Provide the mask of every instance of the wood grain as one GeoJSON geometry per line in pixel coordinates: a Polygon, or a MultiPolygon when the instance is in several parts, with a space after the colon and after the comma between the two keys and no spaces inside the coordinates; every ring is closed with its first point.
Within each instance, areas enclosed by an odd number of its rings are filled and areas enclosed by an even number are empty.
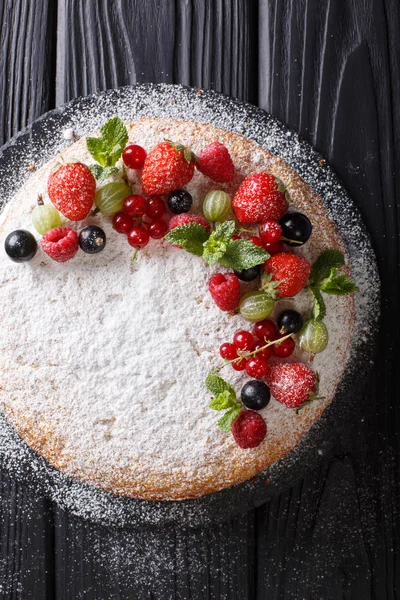
{"type": "Polygon", "coordinates": [[[47,0],[36,0],[32,2],[25,0],[0,0],[0,21],[2,25],[0,31],[0,145],[50,108],[53,102],[54,77],[55,63],[53,66],[54,16],[54,11],[47,0]]]}
{"type": "Polygon", "coordinates": [[[400,95],[400,7],[396,0],[210,0],[145,0],[69,0],[47,1],[0,0],[0,16],[8,25],[0,30],[0,96],[2,103],[0,138],[4,140],[47,108],[77,96],[138,81],[174,82],[201,87],[210,87],[245,100],[254,101],[300,133],[330,160],[359,206],[373,238],[382,277],[382,327],[376,364],[371,370],[361,411],[344,436],[339,434],[334,455],[292,488],[258,509],[211,529],[115,530],[98,527],[68,515],[2,475],[0,589],[4,598],[82,599],[193,598],[282,600],[395,599],[400,589],[399,540],[399,370],[394,359],[399,337],[399,258],[400,116],[397,106],[400,95]]]}

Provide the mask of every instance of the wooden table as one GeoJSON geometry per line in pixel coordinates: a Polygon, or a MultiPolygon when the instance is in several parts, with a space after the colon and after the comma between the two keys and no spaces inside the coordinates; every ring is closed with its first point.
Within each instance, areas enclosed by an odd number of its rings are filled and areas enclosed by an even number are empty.
{"type": "Polygon", "coordinates": [[[400,3],[392,0],[119,0],[0,0],[0,99],[0,140],[1,144],[42,113],[79,95],[142,81],[180,83],[217,90],[258,104],[290,126],[319,149],[336,169],[361,210],[374,242],[382,280],[382,323],[376,361],[365,384],[362,418],[349,425],[349,436],[338,436],[334,454],[294,487],[258,509],[211,529],[115,530],[95,526],[64,513],[45,498],[33,496],[29,490],[1,474],[1,537],[0,590],[2,598],[75,599],[95,600],[148,598],[173,599],[343,599],[394,599],[400,596],[399,541],[399,489],[400,369],[395,358],[399,337],[400,83],[400,3]]]}

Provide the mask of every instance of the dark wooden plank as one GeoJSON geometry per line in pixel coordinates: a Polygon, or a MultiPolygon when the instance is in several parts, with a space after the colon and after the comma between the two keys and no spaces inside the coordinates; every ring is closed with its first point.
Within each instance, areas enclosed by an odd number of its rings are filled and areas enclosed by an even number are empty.
{"type": "Polygon", "coordinates": [[[45,0],[37,0],[30,2],[23,0],[0,0],[0,21],[2,25],[0,29],[0,145],[51,107],[53,101],[54,81],[52,74],[55,70],[53,40],[54,10],[48,8],[53,4],[45,0]]]}
{"type": "Polygon", "coordinates": [[[255,74],[256,62],[256,32],[255,3],[249,1],[203,0],[172,0],[166,3],[155,0],[111,0],[58,0],[57,72],[57,106],[73,98],[97,91],[129,84],[151,81],[182,84],[215,89],[246,100],[255,98],[256,84],[255,74]]]}
{"type": "MultiPolygon", "coordinates": [[[[361,4],[356,0],[343,3],[333,0],[322,3],[312,0],[289,0],[284,3],[275,0],[260,2],[260,21],[264,35],[260,36],[260,74],[259,103],[310,141],[326,156],[337,171],[359,206],[373,238],[382,277],[382,324],[377,360],[366,386],[361,418],[350,425],[346,438],[341,440],[343,451],[347,451],[346,468],[341,477],[337,466],[328,470],[317,506],[309,505],[315,520],[315,530],[320,535],[318,553],[314,556],[314,541],[309,540],[304,579],[295,579],[289,563],[283,565],[283,580],[276,586],[271,573],[267,573],[260,587],[272,597],[315,597],[338,598],[394,598],[399,587],[399,495],[398,476],[400,407],[398,403],[399,371],[391,351],[396,346],[400,331],[398,322],[392,322],[399,303],[399,225],[398,196],[400,187],[399,158],[400,122],[395,103],[400,94],[399,39],[400,9],[398,3],[390,0],[379,2],[370,0],[361,4]],[[335,516],[337,531],[345,530],[349,534],[335,540],[330,512],[335,516]],[[325,591],[322,578],[324,561],[325,575],[334,585],[325,591]],[[321,546],[324,531],[331,542],[330,548],[321,546]],[[348,514],[354,514],[353,531],[349,530],[348,514]],[[288,583],[291,578],[299,584],[297,593],[288,583]],[[315,564],[314,572],[307,572],[312,556],[315,564]],[[346,565],[339,563],[341,546],[346,565]],[[336,502],[343,506],[343,511],[335,511],[336,502]],[[327,510],[321,510],[322,502],[327,510]]],[[[312,498],[302,493],[300,506],[305,508],[312,498]]],[[[299,514],[295,528],[302,530],[305,526],[299,514]]],[[[295,546],[290,545],[289,553],[295,553],[295,546]]],[[[278,556],[288,556],[282,549],[278,556]]]]}

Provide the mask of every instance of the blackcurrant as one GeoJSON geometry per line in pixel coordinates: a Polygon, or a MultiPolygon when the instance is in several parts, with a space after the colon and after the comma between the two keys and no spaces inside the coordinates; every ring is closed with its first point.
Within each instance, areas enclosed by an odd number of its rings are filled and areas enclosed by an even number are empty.
{"type": "Polygon", "coordinates": [[[248,408],[254,410],[260,410],[268,405],[271,395],[270,390],[267,385],[263,382],[258,380],[250,380],[242,387],[241,394],[241,399],[244,405],[248,408]]]}
{"type": "Polygon", "coordinates": [[[10,259],[17,263],[29,261],[34,257],[37,251],[37,242],[34,236],[28,230],[15,230],[8,235],[5,241],[5,251],[10,259]]]}
{"type": "Polygon", "coordinates": [[[282,228],[282,237],[287,239],[283,240],[285,244],[293,247],[301,245],[307,242],[311,235],[312,231],[312,224],[306,215],[298,212],[293,212],[291,213],[287,213],[280,219],[279,223],[282,228]]]}
{"type": "Polygon", "coordinates": [[[235,275],[241,280],[247,282],[251,281],[257,278],[261,272],[261,268],[258,264],[257,266],[247,269],[245,269],[241,271],[234,271],[235,275]]]}
{"type": "Polygon", "coordinates": [[[92,254],[96,254],[102,251],[106,244],[106,235],[103,229],[99,227],[90,225],[86,227],[80,232],[79,237],[79,243],[80,247],[85,253],[92,254]]]}
{"type": "Polygon", "coordinates": [[[278,321],[277,320],[280,333],[284,335],[291,333],[297,333],[302,328],[303,324],[303,319],[302,315],[298,312],[292,309],[288,309],[279,314],[278,321]]]}
{"type": "Polygon", "coordinates": [[[176,214],[186,213],[190,211],[193,201],[191,194],[187,191],[183,189],[177,189],[170,194],[168,198],[168,206],[171,211],[176,214]]]}

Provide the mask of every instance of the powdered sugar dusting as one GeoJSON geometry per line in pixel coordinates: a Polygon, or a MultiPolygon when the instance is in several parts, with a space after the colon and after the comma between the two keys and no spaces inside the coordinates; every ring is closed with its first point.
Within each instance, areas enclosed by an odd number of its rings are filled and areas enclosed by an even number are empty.
{"type": "MultiPolygon", "coordinates": [[[[131,266],[127,242],[98,217],[92,220],[105,228],[109,238],[106,252],[95,257],[81,256],[65,266],[56,265],[40,256],[24,267],[7,262],[0,294],[12,293],[18,300],[19,312],[5,317],[2,353],[8,373],[15,357],[12,335],[18,313],[28,315],[29,326],[19,328],[18,345],[25,350],[17,368],[12,369],[3,391],[25,415],[28,408],[36,426],[40,417],[47,435],[63,442],[57,446],[59,465],[68,473],[117,492],[126,492],[130,477],[135,477],[133,492],[144,497],[150,477],[157,497],[167,498],[173,480],[182,497],[189,483],[199,490],[214,469],[229,485],[231,466],[220,465],[228,455],[242,469],[243,455],[228,436],[216,428],[217,414],[207,409],[208,397],[202,383],[217,353],[218,344],[230,339],[236,329],[244,325],[239,317],[229,318],[216,309],[205,291],[210,271],[197,259],[162,242],[153,242],[135,265],[131,266]],[[35,398],[35,407],[25,402],[26,380],[35,398]],[[128,481],[112,476],[117,472],[126,472],[128,481]],[[74,323],[67,336],[61,324],[74,323]],[[20,294],[21,289],[32,289],[31,294],[20,294]],[[42,384],[52,380],[52,389],[42,384]],[[44,302],[52,308],[43,312],[44,302]],[[77,392],[71,397],[69,388],[77,392]]],[[[231,103],[222,113],[217,95],[201,97],[178,88],[146,87],[100,97],[98,108],[76,105],[69,123],[68,108],[63,117],[63,127],[70,126],[81,135],[93,131],[115,112],[130,120],[137,116],[179,116],[183,114],[246,134],[298,166],[305,150],[272,121],[249,120],[248,107],[231,103]]],[[[349,311],[348,299],[327,299],[331,347],[315,364],[323,378],[327,400],[332,396],[345,363],[349,343],[348,320],[340,322],[349,311]]],[[[295,414],[274,401],[264,411],[269,431],[267,444],[275,448],[283,443],[287,450],[294,446],[299,422],[295,414]]],[[[113,498],[74,482],[73,503],[84,515],[107,520],[112,506],[113,518],[124,519],[113,498]]],[[[344,228],[357,283],[361,286],[375,274],[373,262],[366,260],[370,246],[355,217],[350,237],[344,228]],[[365,262],[371,270],[365,274],[365,262]]],[[[283,165],[246,143],[236,150],[239,173],[235,186],[251,170],[267,168],[281,170],[283,165]]],[[[145,123],[132,129],[132,138],[149,148],[164,138],[169,126],[149,128],[145,123]]],[[[28,197],[23,190],[20,206],[9,205],[7,226],[17,218],[20,227],[35,200],[31,182],[28,197]]],[[[323,198],[334,216],[344,209],[334,178],[326,184],[327,196],[323,198]]],[[[188,138],[195,152],[204,144],[196,129],[191,135],[186,124],[173,124],[174,139],[188,138]]],[[[199,173],[188,188],[198,203],[211,184],[199,173]]],[[[306,251],[313,254],[331,240],[333,234],[322,231],[306,251]]],[[[43,151],[39,140],[34,152],[44,160],[64,144],[61,131],[54,147],[43,151]]],[[[60,473],[50,491],[61,503],[69,502],[66,497],[60,473]]],[[[371,311],[371,290],[358,301],[357,313],[371,311]]],[[[301,418],[311,424],[325,405],[315,404],[301,418]]],[[[239,388],[244,376],[226,368],[226,377],[239,388]]],[[[151,503],[141,516],[152,521],[161,504],[151,503]]],[[[246,455],[246,469],[253,464],[257,472],[259,457],[252,451],[246,455]]],[[[314,163],[308,173],[300,173],[311,183],[319,184],[314,163]]],[[[169,519],[182,513],[183,505],[169,504],[169,519]]],[[[66,152],[90,162],[79,145],[66,152]]],[[[310,305],[305,292],[296,299],[303,308],[310,305]]],[[[40,176],[36,189],[44,185],[45,177],[40,176]]],[[[131,502],[136,517],[140,506],[131,502]]],[[[368,319],[363,318],[369,335],[368,319]]]]}

